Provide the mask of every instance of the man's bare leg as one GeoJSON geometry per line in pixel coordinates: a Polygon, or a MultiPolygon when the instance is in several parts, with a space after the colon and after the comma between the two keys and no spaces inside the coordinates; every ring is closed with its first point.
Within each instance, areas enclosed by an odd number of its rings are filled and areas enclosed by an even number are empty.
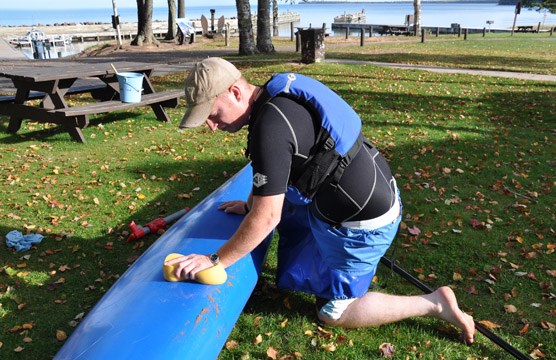
{"type": "Polygon", "coordinates": [[[334,321],[319,314],[319,319],[327,324],[349,328],[377,326],[402,320],[409,318],[422,316],[433,317],[447,321],[462,330],[464,341],[468,344],[472,343],[475,330],[473,318],[459,309],[454,292],[448,287],[442,287],[430,294],[415,296],[399,296],[373,292],[369,292],[349,305],[339,320],[334,321]]]}

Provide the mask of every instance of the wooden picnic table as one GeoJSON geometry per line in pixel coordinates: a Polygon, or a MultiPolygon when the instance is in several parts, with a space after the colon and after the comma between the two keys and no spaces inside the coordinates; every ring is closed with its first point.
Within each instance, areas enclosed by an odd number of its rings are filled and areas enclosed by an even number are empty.
{"type": "Polygon", "coordinates": [[[536,32],[533,27],[534,26],[518,26],[516,32],[536,32]]]}
{"type": "Polygon", "coordinates": [[[158,120],[167,122],[170,120],[163,107],[176,107],[180,97],[184,94],[183,90],[172,90],[160,92],[155,91],[150,78],[156,64],[133,62],[113,62],[118,72],[134,72],[144,74],[143,91],[140,102],[134,103],[125,103],[119,100],[120,88],[115,72],[110,63],[69,63],[63,67],[53,66],[21,66],[9,68],[0,68],[0,76],[12,79],[16,91],[15,95],[0,97],[0,114],[10,116],[8,131],[15,134],[20,128],[23,119],[30,119],[34,121],[45,123],[55,123],[64,126],[73,139],[84,143],[85,139],[81,130],[89,125],[89,115],[108,112],[140,106],[150,105],[158,120]],[[66,96],[73,93],[90,93],[93,98],[99,101],[80,106],[69,106],[66,100],[66,96]],[[80,79],[87,79],[97,81],[90,85],[74,86],[75,82],[80,79]],[[40,104],[36,105],[25,103],[33,99],[41,99],[40,104]]]}

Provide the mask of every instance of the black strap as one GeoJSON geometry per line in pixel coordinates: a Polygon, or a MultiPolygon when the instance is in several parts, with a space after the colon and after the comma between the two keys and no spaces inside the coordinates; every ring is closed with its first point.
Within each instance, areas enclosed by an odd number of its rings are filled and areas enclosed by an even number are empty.
{"type": "Polygon", "coordinates": [[[350,149],[346,154],[340,161],[332,176],[330,183],[335,189],[337,187],[346,168],[353,160],[360,150],[362,145],[367,142],[362,132],[360,132],[355,142],[350,149]]]}

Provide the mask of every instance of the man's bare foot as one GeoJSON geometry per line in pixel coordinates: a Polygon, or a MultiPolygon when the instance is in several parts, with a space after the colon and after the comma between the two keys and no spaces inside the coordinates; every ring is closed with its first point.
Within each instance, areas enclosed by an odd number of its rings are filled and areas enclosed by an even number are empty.
{"type": "Polygon", "coordinates": [[[452,324],[462,330],[464,342],[468,344],[472,344],[475,331],[475,325],[472,316],[469,315],[460,310],[458,306],[456,297],[451,288],[444,286],[432,293],[439,307],[438,317],[452,324]]]}

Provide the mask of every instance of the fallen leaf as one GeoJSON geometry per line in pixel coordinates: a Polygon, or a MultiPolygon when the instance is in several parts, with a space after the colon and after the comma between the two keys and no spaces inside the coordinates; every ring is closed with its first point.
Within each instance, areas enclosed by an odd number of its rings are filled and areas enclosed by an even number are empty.
{"type": "Polygon", "coordinates": [[[334,334],[331,332],[326,330],[319,326],[318,329],[318,335],[323,338],[329,339],[333,337],[334,334]]]}
{"type": "Polygon", "coordinates": [[[280,326],[283,328],[287,325],[288,321],[288,319],[286,319],[282,322],[281,322],[280,326]]]}
{"type": "Polygon", "coordinates": [[[549,276],[556,277],[556,270],[547,270],[546,272],[549,276]]]}
{"type": "Polygon", "coordinates": [[[421,230],[416,226],[412,226],[414,227],[408,228],[408,232],[412,235],[417,236],[421,233],[421,230]]]}
{"type": "Polygon", "coordinates": [[[338,335],[336,341],[340,344],[344,344],[348,342],[348,338],[346,336],[338,335]]]}
{"type": "Polygon", "coordinates": [[[277,359],[279,354],[277,350],[272,347],[269,347],[266,352],[267,356],[272,359],[275,360],[277,359]]]}
{"type": "Polygon", "coordinates": [[[258,345],[256,344],[260,344],[263,341],[262,336],[260,333],[253,341],[253,344],[258,345]]]}
{"type": "Polygon", "coordinates": [[[232,340],[227,342],[226,341],[225,348],[229,350],[236,349],[237,349],[239,345],[238,344],[236,341],[232,340]]]}
{"type": "Polygon", "coordinates": [[[56,330],[56,339],[60,341],[63,341],[67,339],[67,334],[62,330],[56,330]]]}
{"type": "Polygon", "coordinates": [[[390,343],[382,343],[379,347],[379,349],[381,352],[382,357],[386,357],[388,358],[393,357],[393,356],[395,352],[394,346],[390,343]]]}
{"type": "Polygon", "coordinates": [[[551,323],[547,321],[542,320],[541,323],[541,327],[550,331],[552,331],[556,330],[556,325],[551,323]]]}
{"type": "Polygon", "coordinates": [[[509,304],[505,304],[507,305],[504,305],[504,309],[506,313],[515,313],[517,312],[517,308],[513,305],[509,304]]]}
{"type": "Polygon", "coordinates": [[[483,225],[479,220],[475,219],[471,219],[469,223],[470,223],[470,225],[474,228],[482,228],[483,226],[483,225]]]}
{"type": "Polygon", "coordinates": [[[522,329],[519,330],[519,334],[522,335],[526,334],[529,330],[529,324],[525,324],[522,329]]]}
{"type": "Polygon", "coordinates": [[[67,265],[63,265],[59,267],[58,270],[59,271],[63,272],[67,270],[68,270],[72,269],[67,265]]]}
{"type": "Polygon", "coordinates": [[[474,285],[469,286],[466,290],[467,294],[472,295],[470,294],[477,295],[478,295],[478,291],[474,285]]]}
{"type": "Polygon", "coordinates": [[[323,349],[327,352],[334,352],[337,348],[335,344],[334,343],[330,343],[328,344],[322,345],[323,349]]]}
{"type": "Polygon", "coordinates": [[[289,310],[293,309],[292,308],[291,306],[289,297],[285,297],[283,301],[284,306],[289,310]]]}
{"type": "Polygon", "coordinates": [[[490,321],[486,320],[481,320],[483,321],[479,321],[479,323],[490,329],[494,329],[502,327],[501,326],[490,321]]]}
{"type": "Polygon", "coordinates": [[[528,355],[530,356],[534,359],[541,359],[546,357],[546,355],[539,349],[535,349],[528,355]]]}

